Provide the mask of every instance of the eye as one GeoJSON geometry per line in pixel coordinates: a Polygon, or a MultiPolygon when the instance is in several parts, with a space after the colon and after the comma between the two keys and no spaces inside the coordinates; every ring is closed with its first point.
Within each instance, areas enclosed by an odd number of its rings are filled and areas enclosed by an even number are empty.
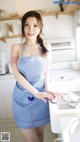
{"type": "Polygon", "coordinates": [[[35,23],[34,27],[38,27],[37,23],[36,25],[35,23]]]}
{"type": "Polygon", "coordinates": [[[29,26],[26,22],[24,25],[25,26],[29,26]]]}

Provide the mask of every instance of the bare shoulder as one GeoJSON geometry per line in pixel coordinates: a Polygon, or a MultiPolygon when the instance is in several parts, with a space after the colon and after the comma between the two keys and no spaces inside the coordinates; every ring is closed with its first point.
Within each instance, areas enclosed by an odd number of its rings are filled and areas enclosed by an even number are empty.
{"type": "Polygon", "coordinates": [[[11,49],[13,50],[17,50],[16,51],[21,49],[22,45],[23,44],[13,44],[11,49]]]}
{"type": "Polygon", "coordinates": [[[13,44],[11,48],[11,56],[18,56],[18,58],[21,52],[22,44],[13,44]]]}

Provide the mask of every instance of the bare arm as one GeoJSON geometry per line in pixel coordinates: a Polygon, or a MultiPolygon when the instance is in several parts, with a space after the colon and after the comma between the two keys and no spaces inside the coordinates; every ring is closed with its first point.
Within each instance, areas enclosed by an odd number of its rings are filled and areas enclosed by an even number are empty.
{"type": "Polygon", "coordinates": [[[54,89],[53,91],[51,87],[50,89],[51,84],[50,86],[51,83],[50,78],[50,72],[51,60],[52,54],[51,47],[52,46],[48,45],[47,46],[49,52],[47,56],[47,66],[45,74],[45,86],[46,92],[53,94],[54,98],[57,97],[63,98],[63,95],[57,92],[54,92],[54,89]]]}
{"type": "Polygon", "coordinates": [[[49,51],[46,58],[47,62],[47,67],[45,73],[45,87],[47,92],[49,92],[50,80],[50,73],[51,59],[52,55],[51,46],[50,44],[47,44],[46,47],[48,50],[49,51]]]}

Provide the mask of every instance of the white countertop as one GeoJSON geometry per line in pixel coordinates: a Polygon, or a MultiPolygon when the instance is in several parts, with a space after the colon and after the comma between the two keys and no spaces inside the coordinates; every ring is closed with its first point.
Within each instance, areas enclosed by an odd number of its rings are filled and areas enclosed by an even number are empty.
{"type": "Polygon", "coordinates": [[[74,91],[80,90],[79,87],[80,89],[80,71],[75,71],[71,69],[60,69],[62,70],[58,69],[60,70],[56,69],[58,70],[51,70],[51,75],[50,76],[51,80],[51,84],[49,84],[49,86],[50,90],[54,91],[55,93],[55,91],[59,92],[63,92],[74,91]]]}
{"type": "Polygon", "coordinates": [[[65,81],[77,79],[80,79],[80,71],[74,71],[74,70],[70,68],[71,69],[57,69],[51,70],[50,74],[52,82],[53,81],[65,81]]]}
{"type": "Polygon", "coordinates": [[[8,73],[7,73],[3,75],[0,75],[0,79],[14,79],[14,74],[8,73]]]}

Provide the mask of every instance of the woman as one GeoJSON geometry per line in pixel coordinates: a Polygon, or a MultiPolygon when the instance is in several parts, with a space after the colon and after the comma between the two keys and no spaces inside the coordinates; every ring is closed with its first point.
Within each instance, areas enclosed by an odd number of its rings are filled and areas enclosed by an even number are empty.
{"type": "Polygon", "coordinates": [[[49,110],[48,103],[47,99],[54,99],[55,95],[57,95],[58,94],[54,94],[48,90],[48,79],[49,61],[49,57],[50,53],[49,50],[49,45],[45,44],[41,38],[40,35],[41,34],[43,25],[41,15],[35,11],[30,11],[26,13],[25,13],[23,17],[22,18],[22,35],[24,39],[25,37],[25,42],[22,44],[13,45],[11,51],[11,62],[14,74],[17,81],[13,92],[13,111],[15,120],[18,127],[20,128],[27,140],[27,142],[43,142],[44,136],[44,125],[50,122],[49,114],[49,110]]]}

